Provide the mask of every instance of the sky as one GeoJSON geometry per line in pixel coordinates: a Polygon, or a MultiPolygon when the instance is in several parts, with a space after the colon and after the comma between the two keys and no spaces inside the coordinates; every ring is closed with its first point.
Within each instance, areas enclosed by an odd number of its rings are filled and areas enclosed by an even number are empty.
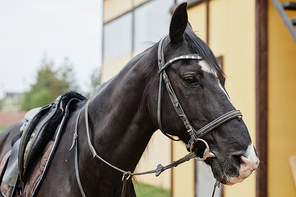
{"type": "Polygon", "coordinates": [[[40,68],[41,62],[44,57],[53,61],[56,69],[63,63],[66,57],[73,65],[76,78],[81,89],[82,93],[88,91],[88,86],[90,83],[90,77],[95,68],[101,67],[102,35],[103,0],[90,0],[86,1],[78,0],[28,0],[24,1],[16,0],[0,0],[0,100],[5,94],[5,92],[21,92],[28,91],[30,87],[35,81],[38,68],[40,68]]]}

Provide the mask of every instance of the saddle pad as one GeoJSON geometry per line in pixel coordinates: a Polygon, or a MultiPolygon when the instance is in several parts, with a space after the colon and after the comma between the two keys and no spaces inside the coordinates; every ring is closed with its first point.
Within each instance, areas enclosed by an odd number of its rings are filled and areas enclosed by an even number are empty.
{"type": "Polygon", "coordinates": [[[34,196],[36,192],[37,194],[37,187],[41,179],[44,175],[46,167],[47,164],[48,166],[48,162],[50,155],[50,154],[53,149],[54,142],[52,141],[50,141],[47,145],[41,159],[36,165],[33,170],[33,171],[29,176],[26,184],[24,190],[24,196],[29,196],[27,197],[34,196]]]}
{"type": "Polygon", "coordinates": [[[7,165],[11,152],[11,150],[7,152],[1,161],[0,166],[0,179],[1,177],[0,182],[0,196],[8,196],[11,192],[11,187],[2,181],[2,179],[4,175],[4,173],[6,169],[7,165]]]}
{"type": "Polygon", "coordinates": [[[32,175],[26,175],[31,177],[27,180],[26,184],[29,183],[28,189],[27,189],[30,194],[29,196],[31,197],[35,197],[36,196],[41,185],[45,177],[50,165],[54,155],[59,142],[60,137],[65,123],[69,115],[69,107],[71,102],[74,101],[81,101],[78,99],[75,98],[71,99],[66,107],[64,116],[63,117],[62,121],[57,129],[57,130],[54,136],[54,139],[48,143],[42,158],[38,163],[34,170],[38,174],[32,175]],[[41,171],[42,168],[42,173],[41,171]]]}
{"type": "Polygon", "coordinates": [[[54,140],[57,145],[58,140],[57,136],[59,136],[65,122],[68,116],[69,112],[70,102],[74,101],[78,102],[86,99],[85,97],[75,92],[72,91],[58,97],[53,103],[41,108],[39,113],[37,113],[33,119],[29,122],[23,132],[21,141],[19,159],[18,164],[20,173],[20,177],[23,182],[26,183],[26,178],[28,169],[35,160],[37,155],[41,154],[47,144],[50,140],[54,140]]]}

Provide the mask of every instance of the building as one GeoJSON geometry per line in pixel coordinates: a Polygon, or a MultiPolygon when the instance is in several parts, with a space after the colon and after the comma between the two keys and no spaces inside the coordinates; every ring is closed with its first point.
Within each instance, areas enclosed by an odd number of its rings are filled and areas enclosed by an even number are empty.
{"type": "MultiPolygon", "coordinates": [[[[215,196],[232,197],[236,196],[247,197],[260,197],[295,196],[296,192],[292,174],[288,161],[289,157],[296,154],[296,123],[294,116],[296,109],[294,102],[296,94],[296,62],[294,57],[296,53],[296,45],[291,35],[275,5],[284,2],[275,0],[189,0],[188,6],[189,21],[199,37],[206,41],[215,54],[219,59],[227,78],[226,88],[235,106],[242,111],[253,141],[259,153],[260,163],[260,170],[252,175],[242,183],[231,186],[225,186],[215,196]]],[[[102,73],[102,80],[106,81],[121,69],[123,65],[135,55],[147,47],[151,42],[155,42],[168,33],[170,18],[170,12],[176,4],[183,2],[178,0],[104,0],[103,66],[102,73]]],[[[213,185],[211,178],[211,173],[206,171],[203,164],[191,161],[172,170],[160,184],[170,189],[173,197],[188,196],[211,196],[213,185]]],[[[170,141],[158,134],[153,138],[161,141],[165,151],[159,154],[170,156],[156,163],[168,163],[185,155],[186,151],[184,145],[170,141]]],[[[289,18],[296,17],[296,11],[287,11],[289,18]]],[[[153,151],[149,156],[154,154],[153,146],[150,146],[153,151]]],[[[146,159],[150,161],[155,159],[146,159]]]]}
{"type": "Polygon", "coordinates": [[[23,97],[23,93],[10,92],[6,92],[5,95],[5,97],[1,100],[0,101],[0,110],[6,112],[4,111],[14,112],[21,111],[21,102],[23,97]]]}

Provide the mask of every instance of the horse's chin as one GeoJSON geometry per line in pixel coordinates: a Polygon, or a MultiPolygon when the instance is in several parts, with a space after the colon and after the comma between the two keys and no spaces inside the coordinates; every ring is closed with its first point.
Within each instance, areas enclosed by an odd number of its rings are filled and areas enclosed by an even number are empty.
{"type": "MultiPolygon", "coordinates": [[[[210,161],[206,161],[206,163],[210,165],[215,179],[219,182],[225,185],[233,185],[241,182],[251,175],[252,171],[248,172],[248,174],[240,175],[239,172],[237,172],[239,176],[230,176],[226,175],[225,171],[221,165],[217,158],[210,158],[210,161]]],[[[207,160],[209,160],[208,158],[207,160]]],[[[236,174],[235,172],[234,174],[236,174]]]]}
{"type": "Polygon", "coordinates": [[[227,184],[229,181],[228,177],[225,175],[224,171],[217,158],[208,158],[206,161],[207,164],[211,166],[211,168],[214,178],[219,182],[223,184],[227,184]]]}
{"type": "Polygon", "coordinates": [[[227,175],[226,175],[225,171],[220,163],[217,158],[211,158],[211,161],[209,162],[207,162],[211,167],[213,174],[215,179],[222,184],[227,185],[234,185],[236,183],[244,181],[242,179],[238,180],[237,177],[231,177],[227,175]]]}

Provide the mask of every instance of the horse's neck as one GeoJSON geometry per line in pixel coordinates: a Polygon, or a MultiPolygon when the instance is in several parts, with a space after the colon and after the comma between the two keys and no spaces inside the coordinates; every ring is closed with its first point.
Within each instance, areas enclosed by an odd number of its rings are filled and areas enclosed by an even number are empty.
{"type": "Polygon", "coordinates": [[[146,80],[140,79],[142,77],[136,76],[137,72],[132,69],[123,74],[116,77],[110,82],[104,88],[90,103],[89,108],[90,125],[92,125],[92,130],[93,142],[98,154],[112,164],[127,171],[133,171],[148,143],[152,135],[156,128],[152,122],[148,108],[147,101],[147,93],[145,92],[147,84],[146,80]]]}

